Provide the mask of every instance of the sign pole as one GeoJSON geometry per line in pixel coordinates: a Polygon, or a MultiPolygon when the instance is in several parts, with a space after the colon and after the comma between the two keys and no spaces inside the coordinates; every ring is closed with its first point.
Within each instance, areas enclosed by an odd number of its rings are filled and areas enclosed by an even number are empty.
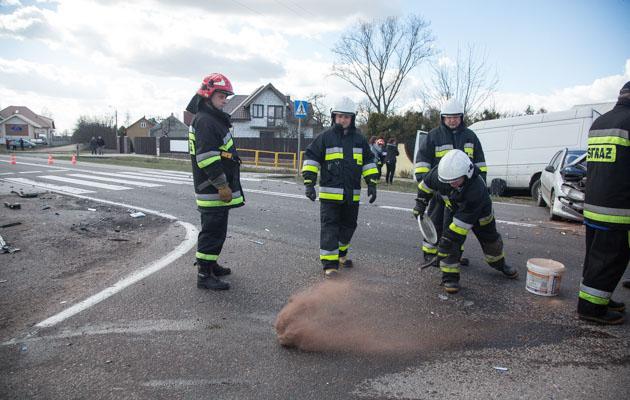
{"type": "Polygon", "coordinates": [[[301,163],[301,118],[298,119],[297,138],[297,155],[296,160],[297,158],[296,173],[298,177],[299,175],[301,163]]]}

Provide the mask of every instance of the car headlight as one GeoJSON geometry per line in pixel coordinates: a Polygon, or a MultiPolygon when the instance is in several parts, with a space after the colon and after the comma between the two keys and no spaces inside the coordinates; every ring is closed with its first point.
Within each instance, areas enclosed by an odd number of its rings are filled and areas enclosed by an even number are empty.
{"type": "Polygon", "coordinates": [[[569,200],[577,202],[583,202],[585,198],[585,194],[584,192],[577,189],[572,186],[565,184],[564,183],[561,187],[562,191],[569,200]]]}

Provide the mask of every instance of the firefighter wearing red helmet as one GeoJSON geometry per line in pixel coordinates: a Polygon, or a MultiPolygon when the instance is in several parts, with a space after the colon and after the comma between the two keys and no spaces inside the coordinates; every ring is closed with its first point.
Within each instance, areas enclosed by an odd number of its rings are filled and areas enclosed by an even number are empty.
{"type": "Polygon", "coordinates": [[[228,282],[222,281],[219,276],[231,274],[231,270],[218,264],[218,259],[227,235],[228,217],[229,209],[244,205],[244,198],[240,182],[240,161],[230,130],[231,126],[230,115],[223,111],[228,96],[233,94],[232,85],[228,78],[218,73],[213,73],[204,78],[200,87],[186,109],[195,115],[189,129],[189,150],[191,159],[197,206],[201,216],[201,229],[199,233],[196,257],[196,263],[198,268],[197,287],[214,290],[226,290],[230,287],[228,282]]]}

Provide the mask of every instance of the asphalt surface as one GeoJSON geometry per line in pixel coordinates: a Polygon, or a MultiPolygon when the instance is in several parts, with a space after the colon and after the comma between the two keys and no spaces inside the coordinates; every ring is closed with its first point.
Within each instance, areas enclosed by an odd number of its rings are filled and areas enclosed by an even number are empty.
{"type": "MultiPolygon", "coordinates": [[[[584,252],[584,230],[578,223],[549,222],[547,209],[533,206],[495,203],[494,207],[508,262],[519,267],[519,280],[508,280],[486,266],[478,243],[469,236],[465,253],[472,263],[462,271],[462,292],[444,297],[436,268],[418,272],[421,261],[419,232],[410,214],[414,195],[380,190],[375,205],[361,204],[358,227],[351,245],[355,269],[342,271],[341,292],[324,283],[318,259],[319,235],[319,205],[303,197],[302,188],[291,180],[244,173],[245,207],[231,211],[228,238],[220,261],[233,269],[230,292],[201,291],[195,287],[194,249],[157,272],[54,326],[40,329],[25,326],[22,334],[0,344],[0,398],[246,399],[431,398],[591,398],[610,399],[625,398],[630,388],[630,323],[614,327],[600,327],[576,320],[575,308],[584,252]],[[310,289],[314,300],[298,317],[318,316],[309,333],[309,352],[279,346],[273,324],[291,295],[310,289]],[[532,257],[552,258],[567,266],[559,296],[550,298],[533,295],[525,290],[526,261],[532,257]]],[[[85,196],[152,209],[199,226],[191,183],[176,172],[171,184],[163,173],[155,182],[164,186],[111,190],[91,187],[85,196]]],[[[140,169],[81,163],[75,166],[60,162],[50,167],[41,159],[18,160],[18,165],[8,165],[8,157],[0,156],[0,185],[15,177],[88,189],[88,187],[39,177],[53,175],[112,173],[131,181],[126,174],[140,169]]],[[[614,299],[630,303],[630,290],[617,288],[614,299]]]]}

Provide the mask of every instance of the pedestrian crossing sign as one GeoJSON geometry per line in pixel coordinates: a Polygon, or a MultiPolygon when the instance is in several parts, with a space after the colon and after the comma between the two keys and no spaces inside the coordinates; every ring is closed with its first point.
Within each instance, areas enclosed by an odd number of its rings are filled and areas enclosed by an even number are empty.
{"type": "Polygon", "coordinates": [[[308,103],[307,101],[301,100],[295,100],[294,103],[294,116],[297,118],[302,118],[302,119],[307,117],[308,103]]]}

